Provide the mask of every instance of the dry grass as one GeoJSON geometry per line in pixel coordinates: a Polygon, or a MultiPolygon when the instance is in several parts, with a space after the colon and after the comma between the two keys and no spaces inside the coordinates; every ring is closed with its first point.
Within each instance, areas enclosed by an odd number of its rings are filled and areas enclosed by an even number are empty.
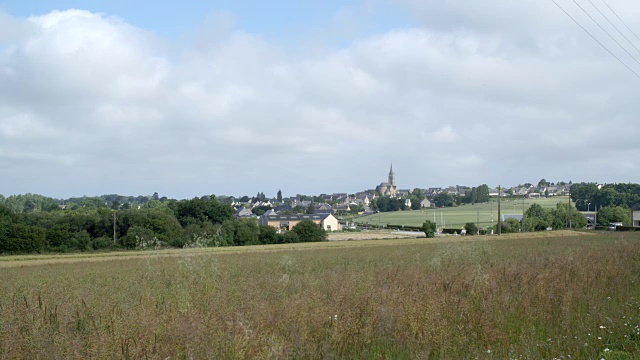
{"type": "MultiPolygon", "coordinates": [[[[413,239],[331,242],[313,246],[247,248],[230,252],[203,250],[102,258],[104,262],[84,259],[39,266],[6,267],[0,271],[0,358],[154,358],[241,358],[245,359],[326,358],[536,359],[571,358],[635,359],[640,356],[640,234],[603,233],[596,236],[564,233],[577,236],[515,237],[487,240],[413,239]]],[[[37,264],[37,260],[22,259],[22,265],[37,264]]]]}

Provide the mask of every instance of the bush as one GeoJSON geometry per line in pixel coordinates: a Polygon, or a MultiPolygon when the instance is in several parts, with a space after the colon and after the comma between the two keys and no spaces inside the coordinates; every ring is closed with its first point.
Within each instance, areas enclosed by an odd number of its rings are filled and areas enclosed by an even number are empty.
{"type": "Polygon", "coordinates": [[[431,238],[435,237],[436,228],[436,224],[435,223],[428,220],[427,220],[423,223],[422,227],[422,230],[427,238],[431,238]]]}
{"type": "Polygon", "coordinates": [[[300,242],[318,242],[327,240],[327,235],[326,231],[317,224],[310,220],[303,220],[293,227],[292,231],[298,235],[300,242]]]}
{"type": "Polygon", "coordinates": [[[467,235],[476,235],[478,232],[478,228],[475,223],[471,222],[467,222],[464,227],[466,231],[467,235]]]}
{"type": "Polygon", "coordinates": [[[114,247],[113,238],[108,237],[104,236],[105,237],[100,237],[93,240],[92,243],[92,248],[95,250],[109,249],[114,247]]]}
{"type": "Polygon", "coordinates": [[[150,247],[155,248],[159,247],[161,245],[155,236],[155,234],[151,230],[141,227],[135,226],[128,229],[126,236],[121,239],[122,245],[127,248],[135,248],[142,249],[150,247]]]}

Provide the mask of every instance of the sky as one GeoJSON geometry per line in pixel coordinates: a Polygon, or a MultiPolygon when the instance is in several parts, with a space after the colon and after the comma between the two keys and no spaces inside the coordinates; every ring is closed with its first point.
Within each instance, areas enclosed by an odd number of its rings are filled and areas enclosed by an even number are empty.
{"type": "Polygon", "coordinates": [[[628,0],[555,0],[607,49],[580,28],[552,1],[527,0],[445,1],[416,0],[310,1],[136,1],[32,1],[0,0],[0,194],[36,193],[58,198],[115,193],[126,195],[153,194],[181,199],[211,194],[252,195],[261,192],[273,197],[280,188],[285,196],[369,190],[385,180],[392,162],[399,188],[491,185],[512,186],[545,178],[550,181],[638,182],[640,171],[640,135],[637,118],[640,108],[640,41],[606,7],[612,7],[635,34],[640,34],[640,3],[628,0]],[[577,5],[589,13],[607,32],[599,28],[577,5]]]}

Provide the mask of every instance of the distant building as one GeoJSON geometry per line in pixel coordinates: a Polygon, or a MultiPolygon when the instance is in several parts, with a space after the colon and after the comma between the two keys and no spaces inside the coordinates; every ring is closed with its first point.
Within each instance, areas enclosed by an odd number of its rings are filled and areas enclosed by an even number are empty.
{"type": "Polygon", "coordinates": [[[375,191],[383,196],[392,197],[396,197],[398,194],[398,189],[396,185],[395,176],[391,163],[390,171],[388,177],[388,182],[384,182],[377,186],[375,191]]]}
{"type": "Polygon", "coordinates": [[[271,226],[277,229],[289,231],[300,222],[304,220],[311,220],[326,231],[337,231],[341,230],[341,226],[336,218],[331,214],[296,215],[282,215],[274,214],[268,215],[264,214],[259,219],[259,224],[271,226]]]}
{"type": "Polygon", "coordinates": [[[636,203],[632,208],[632,225],[635,226],[640,226],[640,203],[636,203]]]}
{"type": "Polygon", "coordinates": [[[422,200],[420,204],[421,208],[430,208],[431,206],[431,202],[426,198],[423,200],[422,200]]]}
{"type": "Polygon", "coordinates": [[[245,218],[254,217],[254,215],[251,210],[244,207],[240,207],[236,212],[235,216],[238,218],[245,218]]]}

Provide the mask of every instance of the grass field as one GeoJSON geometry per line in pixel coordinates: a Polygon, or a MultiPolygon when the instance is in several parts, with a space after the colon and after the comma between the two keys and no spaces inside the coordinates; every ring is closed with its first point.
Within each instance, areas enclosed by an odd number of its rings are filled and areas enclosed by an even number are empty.
{"type": "Polygon", "coordinates": [[[95,256],[2,257],[0,276],[0,359],[150,358],[311,359],[570,359],[638,359],[640,353],[640,233],[584,233],[564,231],[497,237],[462,237],[330,242],[326,243],[220,249],[102,254],[95,256]]]}
{"type": "MultiPolygon", "coordinates": [[[[411,226],[421,226],[427,219],[433,221],[435,216],[435,221],[439,227],[456,228],[461,228],[468,222],[477,222],[478,217],[482,228],[496,224],[498,220],[497,200],[496,202],[470,205],[463,205],[456,207],[443,208],[409,211],[401,211],[375,214],[355,218],[351,220],[361,224],[382,225],[389,224],[411,226]]],[[[502,200],[502,215],[513,214],[523,214],[523,204],[522,200],[502,200]]],[[[531,204],[535,203],[539,204],[543,207],[555,207],[558,202],[568,202],[568,197],[554,197],[556,198],[538,199],[525,199],[524,204],[526,210],[531,204]]]]}

